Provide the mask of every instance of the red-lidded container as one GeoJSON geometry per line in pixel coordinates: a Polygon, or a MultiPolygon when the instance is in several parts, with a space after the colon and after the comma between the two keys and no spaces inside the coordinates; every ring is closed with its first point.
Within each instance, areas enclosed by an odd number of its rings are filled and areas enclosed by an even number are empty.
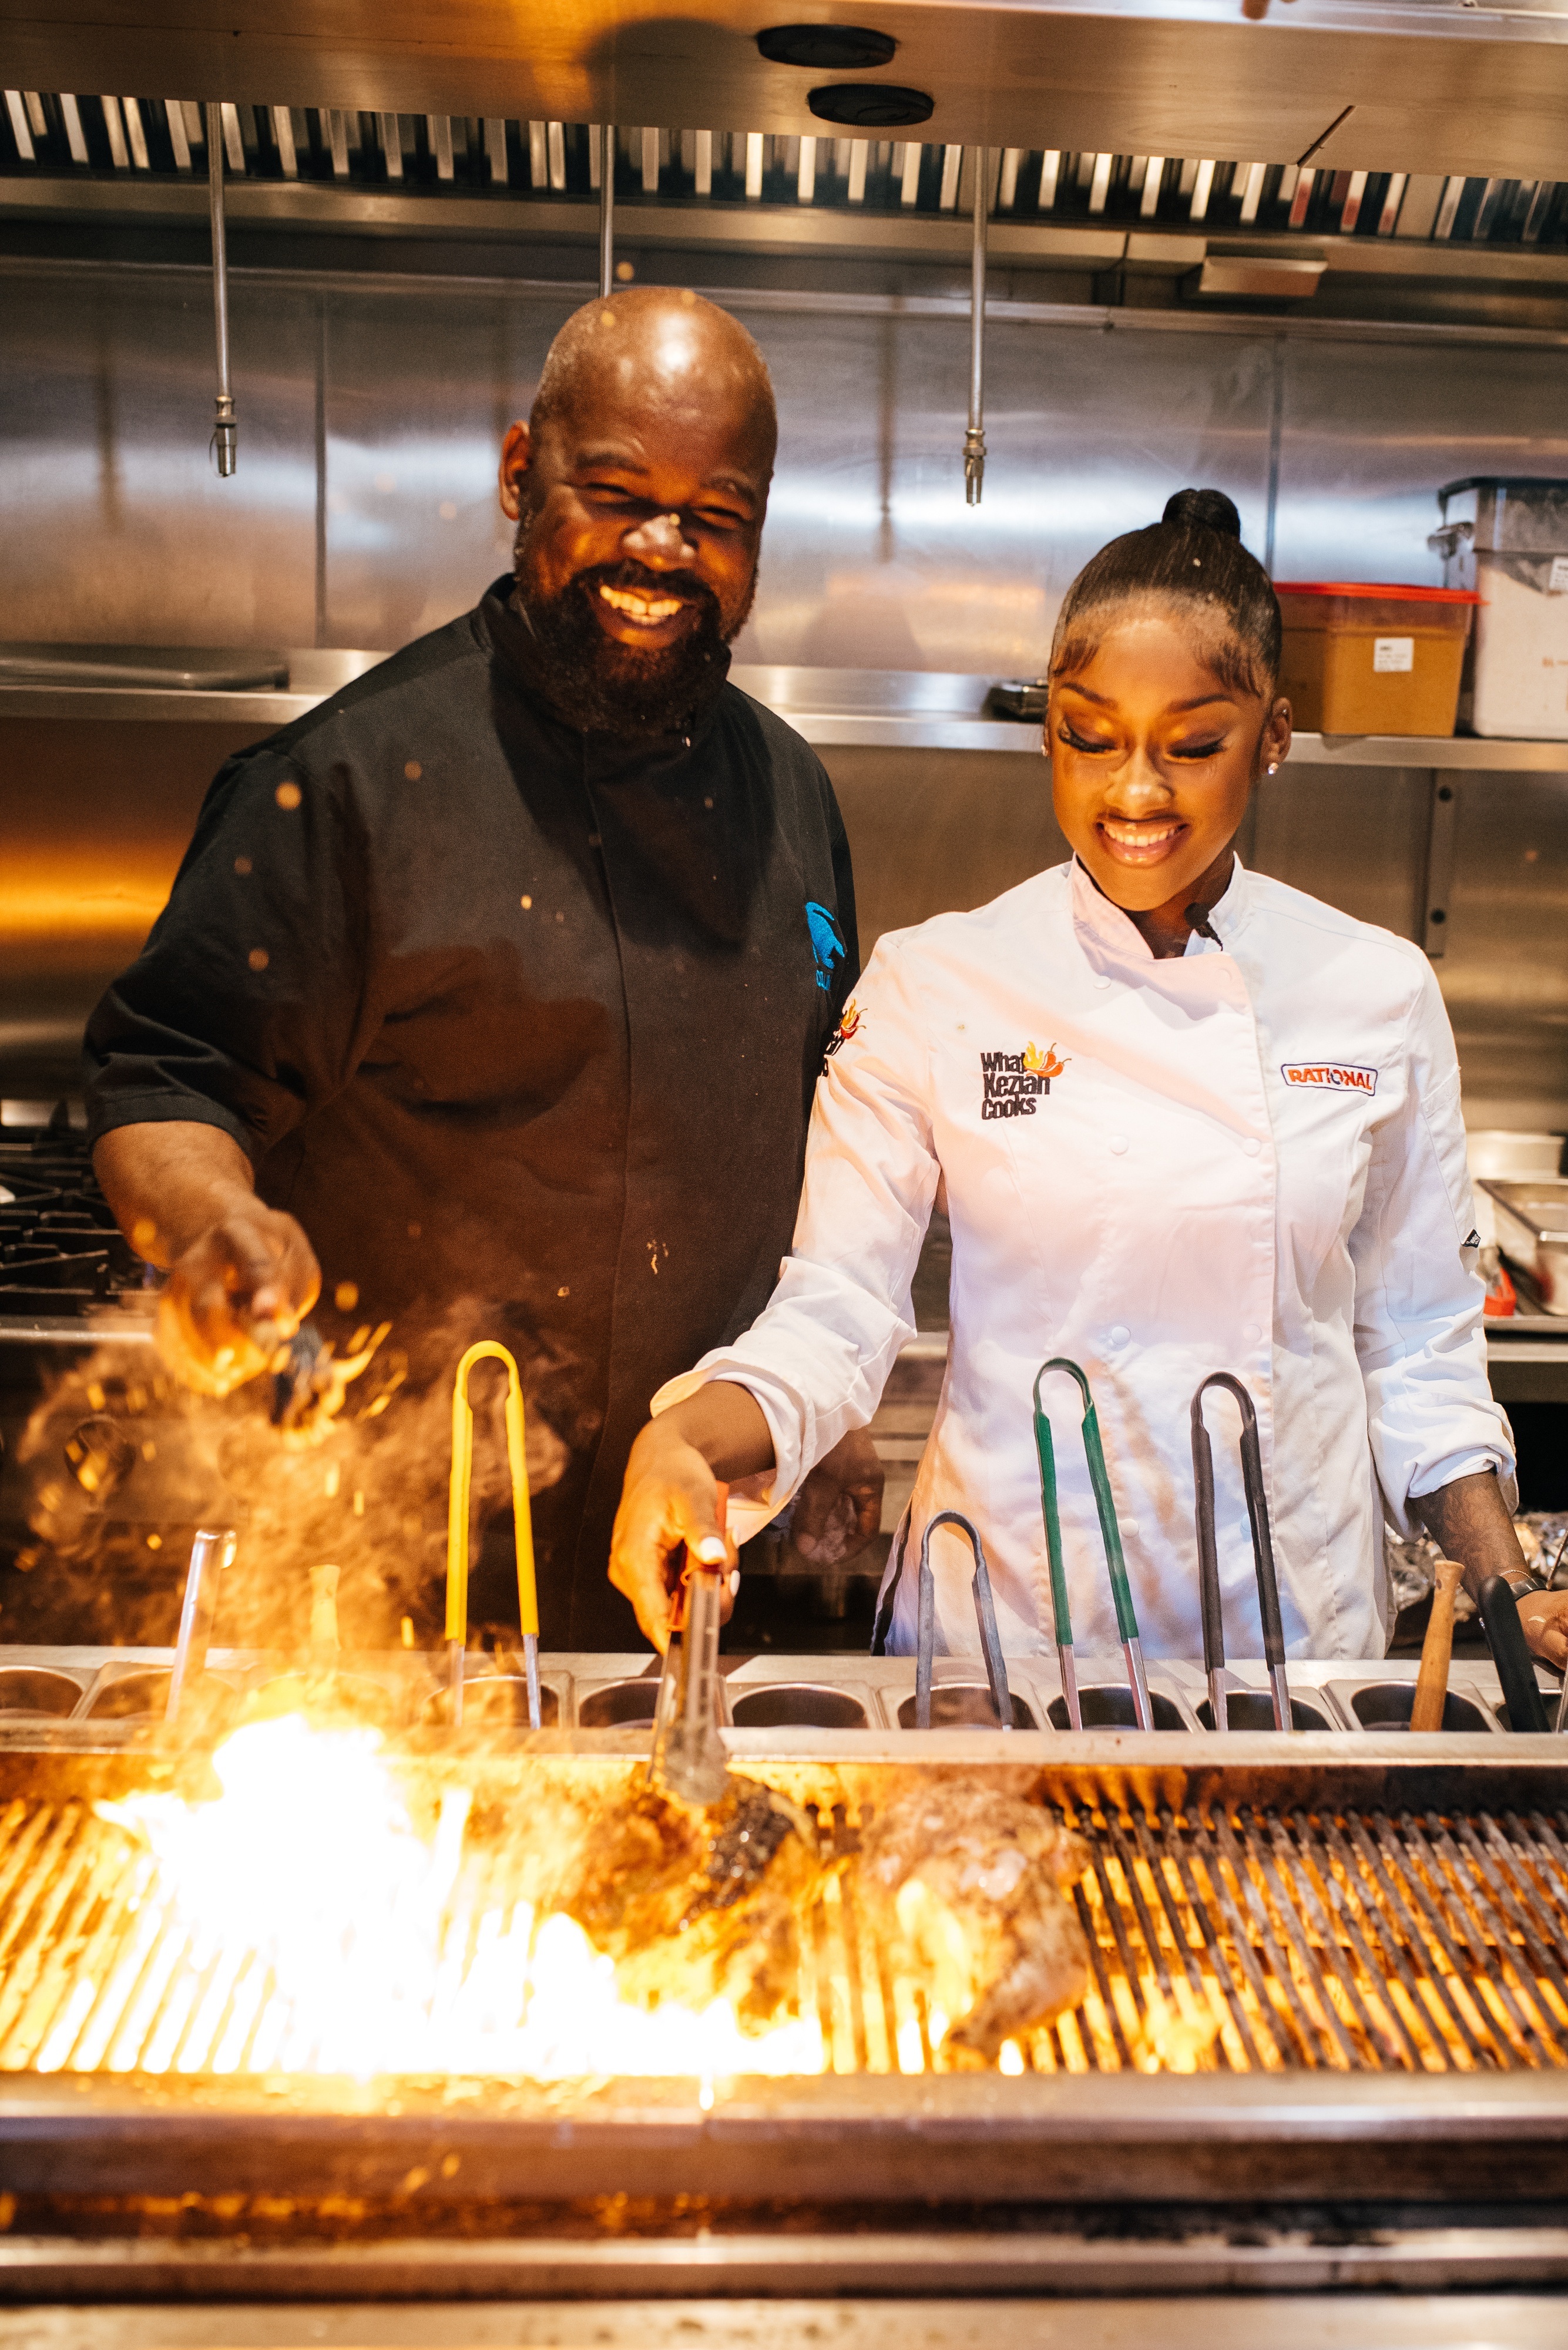
{"type": "Polygon", "coordinates": [[[1482,598],[1473,590],[1377,583],[1275,583],[1283,621],[1283,652],[1280,691],[1289,698],[1296,727],[1323,733],[1449,736],[1455,730],[1464,657],[1473,608],[1482,598]]]}

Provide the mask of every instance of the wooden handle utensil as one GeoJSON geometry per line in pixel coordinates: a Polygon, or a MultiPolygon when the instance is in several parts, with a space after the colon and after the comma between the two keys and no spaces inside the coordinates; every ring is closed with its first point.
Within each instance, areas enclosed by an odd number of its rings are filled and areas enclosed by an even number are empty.
{"type": "Polygon", "coordinates": [[[1455,1599],[1463,1571],[1462,1563],[1446,1559],[1438,1560],[1431,1611],[1424,1640],[1409,1727],[1412,1732],[1440,1731],[1443,1725],[1452,1642],[1455,1599]]]}

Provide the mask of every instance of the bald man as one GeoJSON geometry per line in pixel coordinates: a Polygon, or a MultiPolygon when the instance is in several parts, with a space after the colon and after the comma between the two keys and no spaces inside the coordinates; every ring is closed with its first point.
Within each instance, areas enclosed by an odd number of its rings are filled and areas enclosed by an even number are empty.
{"type": "MultiPolygon", "coordinates": [[[[410,1359],[410,1392],[433,1394],[470,1337],[500,1337],[519,1356],[535,1440],[535,1532],[545,1645],[586,1649],[637,1643],[632,1610],[607,1581],[607,1545],[628,1451],[658,1386],[755,1317],[791,1241],[812,1089],[858,965],[848,847],[828,777],[799,736],[727,682],[730,646],[751,609],[777,430],[763,359],[738,322],[691,294],[638,289],[576,312],[550,350],[529,422],[511,428],[501,463],[501,505],[517,525],[514,567],[466,616],[415,643],[270,740],[229,760],[212,787],[169,902],[138,960],[105,995],[87,1032],[95,1167],[124,1232],[169,1277],[161,1313],[163,1348],[192,1383],[222,1393],[265,1368],[261,1326],[291,1331],[306,1314],[341,1347],[356,1325],[389,1318],[410,1359]]],[[[876,1528],[879,1482],[863,1439],[802,1502],[807,1540],[831,1516],[856,1544],[876,1528]]],[[[504,1614],[510,1564],[492,1542],[475,1576],[474,1614],[504,1614]]],[[[439,1565],[441,1458],[420,1537],[439,1565]]]]}

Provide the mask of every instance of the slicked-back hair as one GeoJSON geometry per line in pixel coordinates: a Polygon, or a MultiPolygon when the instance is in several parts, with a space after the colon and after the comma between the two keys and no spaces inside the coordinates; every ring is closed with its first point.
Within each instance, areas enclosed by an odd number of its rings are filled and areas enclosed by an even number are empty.
{"type": "Polygon", "coordinates": [[[1063,604],[1053,643],[1049,672],[1053,680],[1075,674],[1094,658],[1105,622],[1116,607],[1153,598],[1186,605],[1220,625],[1204,658],[1231,691],[1268,699],[1275,689],[1281,666],[1282,619],[1277,597],[1263,567],[1241,544],[1240,516],[1231,500],[1218,490],[1187,488],[1168,501],[1160,523],[1117,537],[1100,550],[1076,577],[1063,604]]]}

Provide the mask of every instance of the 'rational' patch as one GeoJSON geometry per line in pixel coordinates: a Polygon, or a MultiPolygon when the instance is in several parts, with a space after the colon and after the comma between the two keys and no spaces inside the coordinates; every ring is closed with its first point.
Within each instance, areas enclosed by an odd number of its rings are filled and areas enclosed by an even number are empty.
{"type": "Polygon", "coordinates": [[[1368,1096],[1376,1094],[1378,1072],[1375,1069],[1353,1065],[1315,1062],[1282,1065],[1282,1076],[1288,1086],[1349,1091],[1368,1096]]]}

